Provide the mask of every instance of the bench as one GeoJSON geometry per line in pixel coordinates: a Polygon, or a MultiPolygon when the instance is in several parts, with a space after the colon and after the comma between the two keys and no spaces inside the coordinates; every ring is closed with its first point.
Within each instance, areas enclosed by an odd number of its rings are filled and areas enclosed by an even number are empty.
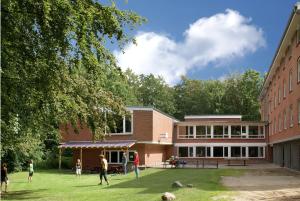
{"type": "Polygon", "coordinates": [[[246,160],[247,162],[248,158],[227,158],[224,160],[227,160],[227,165],[230,166],[242,166],[240,165],[245,166],[246,166],[246,160]],[[233,161],[244,162],[242,164],[240,163],[237,164],[237,163],[232,164],[233,161]]]}

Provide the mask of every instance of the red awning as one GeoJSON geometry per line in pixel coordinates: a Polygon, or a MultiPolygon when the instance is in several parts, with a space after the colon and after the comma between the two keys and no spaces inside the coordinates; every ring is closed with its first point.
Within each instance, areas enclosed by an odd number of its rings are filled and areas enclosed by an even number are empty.
{"type": "Polygon", "coordinates": [[[135,143],[135,141],[106,141],[104,142],[71,142],[61,143],[59,146],[59,148],[128,148],[132,147],[135,143]]]}

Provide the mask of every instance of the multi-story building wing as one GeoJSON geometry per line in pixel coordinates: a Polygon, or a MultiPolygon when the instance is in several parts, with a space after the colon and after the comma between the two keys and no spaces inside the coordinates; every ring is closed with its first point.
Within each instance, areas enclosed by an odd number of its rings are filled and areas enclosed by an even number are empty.
{"type": "Polygon", "coordinates": [[[62,125],[60,130],[62,138],[61,141],[60,149],[73,148],[73,161],[74,165],[77,159],[82,159],[83,169],[93,169],[99,166],[99,154],[105,154],[109,164],[121,164],[121,161],[123,152],[127,152],[129,161],[133,161],[134,151],[139,152],[140,165],[153,166],[151,165],[161,164],[161,162],[167,160],[172,154],[172,150],[173,138],[172,140],[173,125],[177,120],[170,116],[156,109],[147,107],[128,107],[127,109],[130,114],[123,117],[115,117],[115,119],[117,126],[110,129],[106,136],[104,141],[93,141],[93,136],[90,130],[86,127],[80,128],[79,132],[75,133],[73,128],[69,125],[62,125]]]}
{"type": "Polygon", "coordinates": [[[240,115],[202,115],[198,116],[185,116],[185,121],[175,123],[174,148],[174,152],[178,157],[188,161],[188,163],[192,163],[200,159],[217,159],[221,163],[224,159],[233,158],[248,159],[254,161],[261,160],[266,158],[266,131],[264,122],[250,122],[241,120],[242,116],[240,115]]]}
{"type": "Polygon", "coordinates": [[[267,121],[268,123],[269,142],[273,158],[273,162],[286,167],[300,170],[300,5],[298,2],[293,9],[285,30],[275,54],[263,86],[260,96],[262,121],[267,121]]]}

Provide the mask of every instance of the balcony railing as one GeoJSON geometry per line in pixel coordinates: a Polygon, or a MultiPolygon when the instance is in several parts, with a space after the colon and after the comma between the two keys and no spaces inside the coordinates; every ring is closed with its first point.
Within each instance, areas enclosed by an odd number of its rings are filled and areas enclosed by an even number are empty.
{"type": "Polygon", "coordinates": [[[231,136],[230,138],[229,135],[213,135],[213,138],[211,138],[211,135],[198,135],[194,136],[192,135],[187,135],[183,134],[185,135],[178,135],[178,139],[263,139],[266,137],[263,135],[232,135],[231,136]]]}

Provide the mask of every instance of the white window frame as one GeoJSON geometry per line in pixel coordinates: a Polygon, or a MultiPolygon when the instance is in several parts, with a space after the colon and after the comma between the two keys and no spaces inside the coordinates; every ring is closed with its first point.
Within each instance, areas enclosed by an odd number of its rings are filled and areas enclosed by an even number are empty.
{"type": "Polygon", "coordinates": [[[291,127],[295,126],[294,125],[293,111],[293,105],[290,105],[289,110],[290,119],[289,117],[290,128],[291,127]]]}
{"type": "Polygon", "coordinates": [[[300,98],[298,101],[298,124],[300,124],[300,98]]]}
{"type": "Polygon", "coordinates": [[[280,104],[281,100],[281,89],[279,84],[278,91],[278,104],[280,104]]]}
{"type": "Polygon", "coordinates": [[[284,78],[283,83],[283,98],[286,98],[286,80],[284,78]]]}
{"type": "MultiPolygon", "coordinates": [[[[124,151],[122,150],[106,150],[105,153],[109,152],[109,158],[107,158],[107,160],[108,164],[121,164],[123,162],[116,162],[118,163],[113,162],[113,163],[111,161],[111,152],[117,152],[117,161],[120,161],[120,152],[124,152],[124,151]]],[[[134,161],[129,161],[129,152],[135,152],[135,150],[128,150],[128,153],[125,151],[125,153],[127,153],[128,162],[132,162],[134,161]]]]}
{"type": "Polygon", "coordinates": [[[283,117],[283,124],[285,131],[287,128],[287,114],[286,110],[284,110],[283,117]]]}
{"type": "Polygon", "coordinates": [[[130,114],[131,118],[131,132],[126,132],[126,115],[122,117],[123,119],[123,123],[122,121],[123,127],[123,132],[121,133],[115,133],[111,132],[108,134],[113,135],[132,135],[133,133],[133,113],[131,110],[130,114]]]}
{"type": "Polygon", "coordinates": [[[293,82],[292,77],[292,69],[289,73],[289,92],[293,91],[293,85],[292,80],[293,82]]]}
{"type": "Polygon", "coordinates": [[[300,57],[298,58],[297,67],[297,81],[299,84],[300,80],[300,57]]]}

